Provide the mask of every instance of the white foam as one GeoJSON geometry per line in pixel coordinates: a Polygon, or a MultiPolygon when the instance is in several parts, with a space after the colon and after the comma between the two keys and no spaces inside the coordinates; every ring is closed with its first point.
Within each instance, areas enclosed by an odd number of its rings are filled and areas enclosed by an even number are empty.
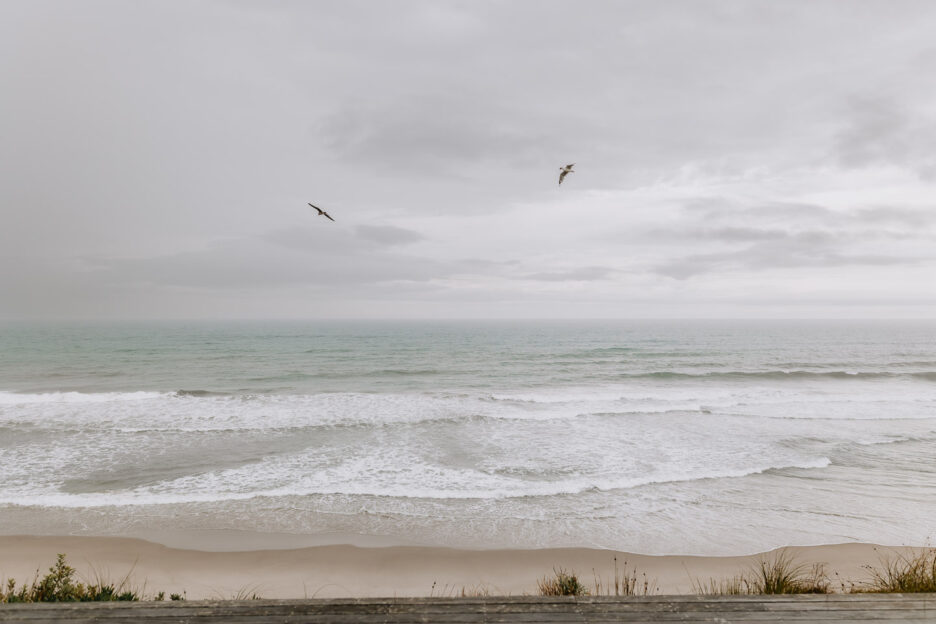
{"type": "Polygon", "coordinates": [[[0,413],[0,425],[22,433],[26,442],[0,449],[0,502],[72,507],[188,503],[272,497],[343,495],[430,499],[452,499],[573,496],[589,491],[610,491],[664,483],[751,476],[777,467],[826,468],[838,446],[893,441],[893,418],[903,418],[901,436],[924,439],[932,435],[936,401],[925,393],[907,394],[893,387],[856,389],[853,401],[823,388],[784,392],[769,386],[696,388],[675,384],[670,395],[665,388],[605,386],[594,396],[579,388],[499,395],[435,393],[324,393],[303,395],[197,396],[142,392],[122,393],[27,395],[1,392],[0,413]],[[150,479],[145,486],[120,480],[126,472],[140,472],[150,479]],[[68,478],[101,492],[68,492],[68,478]],[[227,445],[256,444],[241,455],[227,445]],[[189,473],[179,476],[175,458],[183,459],[189,473]],[[840,418],[860,418],[843,428],[840,418]]]}
{"type": "Polygon", "coordinates": [[[310,473],[294,470],[285,472],[265,465],[182,478],[155,486],[119,492],[70,494],[52,491],[31,494],[27,497],[14,489],[0,494],[0,504],[73,508],[87,507],[158,505],[232,501],[256,498],[299,497],[327,495],[371,496],[413,499],[496,499],[574,495],[591,490],[606,491],[629,489],[648,485],[728,478],[741,478],[779,469],[821,469],[830,465],[830,458],[820,457],[785,465],[759,465],[744,469],[716,469],[707,474],[688,475],[686,470],[645,477],[580,477],[551,482],[522,481],[470,470],[461,470],[422,465],[411,465],[395,471],[383,470],[364,462],[351,461],[336,467],[310,473]]]}

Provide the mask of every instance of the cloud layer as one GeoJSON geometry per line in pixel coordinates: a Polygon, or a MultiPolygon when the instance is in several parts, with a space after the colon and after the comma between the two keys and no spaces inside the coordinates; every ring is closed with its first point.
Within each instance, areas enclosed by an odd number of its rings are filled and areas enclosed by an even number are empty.
{"type": "Polygon", "coordinates": [[[13,0],[0,24],[0,71],[4,78],[0,141],[0,318],[382,317],[933,316],[936,297],[936,84],[928,78],[936,56],[931,30],[936,6],[923,0],[786,3],[764,1],[590,2],[574,10],[558,0],[266,3],[227,1],[130,4],[116,0],[13,0]],[[558,188],[558,167],[575,161],[577,170],[558,188]],[[335,223],[315,215],[307,200],[328,209],[335,223]]]}

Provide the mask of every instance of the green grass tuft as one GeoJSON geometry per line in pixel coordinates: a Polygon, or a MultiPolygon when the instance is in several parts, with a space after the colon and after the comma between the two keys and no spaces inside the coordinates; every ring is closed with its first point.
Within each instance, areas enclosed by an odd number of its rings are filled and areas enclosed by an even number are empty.
{"type": "Polygon", "coordinates": [[[811,566],[796,563],[793,557],[785,550],[781,550],[771,557],[767,556],[761,557],[749,571],[733,578],[719,581],[711,579],[706,583],[692,581],[695,593],[708,595],[773,594],[831,594],[831,582],[822,563],[811,566]]]}
{"type": "Polygon", "coordinates": [[[139,594],[126,588],[122,584],[118,586],[100,581],[86,584],[76,581],[76,570],[68,565],[64,554],[59,554],[54,565],[49,568],[49,573],[40,579],[38,571],[32,583],[18,587],[15,580],[9,578],[4,589],[0,589],[0,602],[76,602],[99,601],[139,601],[139,594]]]}
{"type": "MultiPolygon", "coordinates": [[[[0,587],[0,603],[71,602],[112,601],[138,601],[142,599],[142,592],[128,585],[129,574],[119,583],[108,582],[100,574],[93,582],[82,582],[78,580],[76,570],[68,564],[64,554],[59,554],[46,575],[40,578],[38,569],[32,582],[20,585],[13,579],[8,579],[0,587]]],[[[161,592],[154,599],[162,600],[165,594],[161,592]]]]}
{"type": "Polygon", "coordinates": [[[554,569],[553,577],[547,576],[536,582],[541,596],[583,596],[588,595],[588,591],[573,572],[567,574],[562,568],[554,569]]]}
{"type": "Polygon", "coordinates": [[[871,576],[871,581],[861,587],[853,587],[852,591],[858,593],[870,592],[881,593],[907,593],[936,592],[936,548],[927,548],[914,553],[897,555],[894,559],[882,559],[880,568],[866,566],[871,576]]]}
{"type": "Polygon", "coordinates": [[[831,584],[822,564],[817,564],[809,568],[802,564],[796,564],[793,558],[785,550],[781,550],[772,558],[765,557],[760,559],[750,577],[751,593],[760,594],[827,594],[831,592],[831,584]]]}

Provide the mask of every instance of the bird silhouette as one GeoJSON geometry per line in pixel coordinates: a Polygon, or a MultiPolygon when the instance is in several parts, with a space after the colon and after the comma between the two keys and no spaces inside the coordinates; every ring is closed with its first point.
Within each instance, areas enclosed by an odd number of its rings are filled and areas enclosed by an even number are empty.
{"type": "Polygon", "coordinates": [[[335,220],[326,212],[320,208],[310,203],[307,204],[309,205],[317,210],[319,215],[325,216],[325,217],[334,222],[335,220]]]}
{"type": "Polygon", "coordinates": [[[567,174],[574,172],[572,169],[575,163],[572,163],[560,168],[559,185],[560,185],[567,174]]]}

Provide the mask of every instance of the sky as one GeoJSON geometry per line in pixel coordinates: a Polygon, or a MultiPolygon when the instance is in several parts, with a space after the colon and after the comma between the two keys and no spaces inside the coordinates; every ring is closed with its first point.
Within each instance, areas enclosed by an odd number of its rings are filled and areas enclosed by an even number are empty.
{"type": "Polygon", "coordinates": [[[0,15],[0,319],[649,318],[933,318],[936,304],[936,2],[902,0],[675,0],[567,1],[539,0],[311,1],[178,0],[4,0],[0,15]],[[559,187],[559,168],[571,162],[576,166],[559,187]],[[336,222],[317,215],[307,201],[326,209],[336,222]]]}

